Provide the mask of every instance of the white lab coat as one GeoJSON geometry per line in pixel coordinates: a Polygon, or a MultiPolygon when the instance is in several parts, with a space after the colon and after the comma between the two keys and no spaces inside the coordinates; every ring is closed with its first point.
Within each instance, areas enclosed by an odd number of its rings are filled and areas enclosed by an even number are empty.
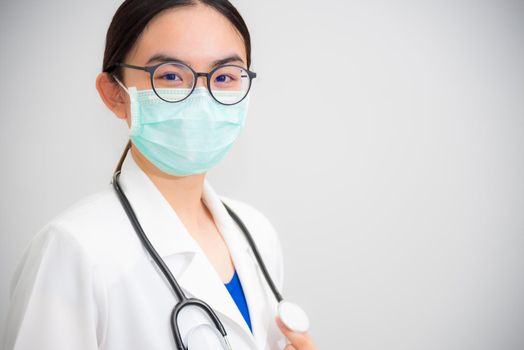
{"type": "MultiPolygon", "coordinates": [[[[177,300],[172,290],[138,238],[111,185],[104,190],[81,200],[46,224],[30,242],[11,280],[10,293],[11,302],[5,331],[4,350],[93,350],[97,349],[118,350],[159,350],[176,349],[170,325],[170,315],[177,300]]],[[[279,239],[272,225],[263,214],[243,202],[217,195],[206,179],[203,190],[203,198],[228,246],[246,297],[253,329],[252,333],[216,271],[197,243],[187,231],[175,212],[147,176],[138,166],[129,152],[123,164],[120,183],[134,210],[146,234],[177,280],[188,297],[197,297],[208,303],[215,311],[226,329],[233,350],[274,350],[283,348],[287,342],[274,321],[277,305],[276,300],[267,284],[242,232],[221,203],[221,199],[235,211],[248,227],[277,286],[281,291],[283,283],[283,261],[279,239]]],[[[193,307],[180,313],[179,325],[185,343],[188,330],[201,323],[210,323],[200,310],[193,307]]]]}

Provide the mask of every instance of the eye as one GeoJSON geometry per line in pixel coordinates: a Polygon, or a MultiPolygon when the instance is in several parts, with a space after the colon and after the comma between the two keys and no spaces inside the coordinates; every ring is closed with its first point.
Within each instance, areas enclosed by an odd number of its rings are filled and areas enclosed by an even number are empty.
{"type": "Polygon", "coordinates": [[[173,73],[166,73],[162,75],[161,78],[165,80],[172,81],[181,80],[179,76],[177,74],[173,73]]]}
{"type": "Polygon", "coordinates": [[[216,81],[220,83],[227,83],[231,81],[233,79],[229,76],[224,74],[222,74],[216,77],[216,81]]]}

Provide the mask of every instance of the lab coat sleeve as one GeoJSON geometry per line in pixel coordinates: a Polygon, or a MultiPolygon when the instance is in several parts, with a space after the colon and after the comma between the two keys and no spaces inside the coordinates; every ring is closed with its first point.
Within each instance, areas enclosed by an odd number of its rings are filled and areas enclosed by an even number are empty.
{"type": "Polygon", "coordinates": [[[74,236],[56,224],[47,224],[29,243],[14,273],[10,287],[10,302],[5,331],[4,350],[93,350],[98,349],[103,340],[104,326],[104,287],[93,265],[84,249],[74,236]]]}

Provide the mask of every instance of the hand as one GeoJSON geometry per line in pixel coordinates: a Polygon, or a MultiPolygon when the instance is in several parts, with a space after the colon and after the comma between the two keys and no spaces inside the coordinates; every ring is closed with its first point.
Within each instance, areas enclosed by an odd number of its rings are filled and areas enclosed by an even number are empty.
{"type": "Polygon", "coordinates": [[[278,326],[282,332],[287,338],[291,343],[286,346],[283,350],[317,350],[317,349],[312,340],[308,332],[302,333],[298,332],[294,332],[288,329],[283,323],[278,316],[275,319],[278,326]]]}

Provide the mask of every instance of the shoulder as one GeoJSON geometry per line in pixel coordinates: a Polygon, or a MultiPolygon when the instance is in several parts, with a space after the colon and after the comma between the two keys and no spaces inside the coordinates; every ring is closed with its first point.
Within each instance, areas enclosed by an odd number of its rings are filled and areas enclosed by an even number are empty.
{"type": "Polygon", "coordinates": [[[121,220],[121,210],[118,206],[118,198],[107,188],[81,198],[52,218],[34,235],[26,246],[24,254],[26,256],[32,252],[38,252],[41,256],[50,245],[67,244],[72,248],[74,245],[78,250],[83,250],[93,244],[96,238],[111,230],[111,227],[121,220]]]}
{"type": "Polygon", "coordinates": [[[129,222],[125,213],[112,187],[109,184],[107,187],[95,193],[85,196],[64,210],[49,221],[40,232],[38,232],[34,239],[44,239],[44,237],[56,236],[61,239],[65,240],[74,241],[91,259],[96,260],[105,256],[117,254],[118,250],[115,251],[115,247],[123,248],[133,242],[129,242],[128,237],[124,236],[129,226],[129,222]]]}
{"type": "Polygon", "coordinates": [[[255,207],[243,201],[220,195],[220,199],[236,213],[248,229],[268,269],[271,273],[280,290],[283,286],[283,254],[281,242],[278,232],[268,217],[255,207]]]}
{"type": "Polygon", "coordinates": [[[75,263],[81,263],[86,265],[93,265],[98,256],[108,254],[102,250],[107,249],[105,245],[118,240],[117,236],[122,230],[118,228],[127,223],[123,220],[125,216],[116,196],[109,187],[80,199],[52,218],[33,236],[26,246],[21,259],[15,272],[15,278],[19,270],[40,264],[45,260],[54,261],[70,264],[75,263]]]}
{"type": "Polygon", "coordinates": [[[117,197],[111,187],[108,187],[90,195],[83,197],[50,220],[48,225],[59,226],[75,235],[77,239],[81,240],[87,238],[82,236],[86,230],[97,230],[110,227],[121,222],[121,215],[123,212],[117,197]]]}

